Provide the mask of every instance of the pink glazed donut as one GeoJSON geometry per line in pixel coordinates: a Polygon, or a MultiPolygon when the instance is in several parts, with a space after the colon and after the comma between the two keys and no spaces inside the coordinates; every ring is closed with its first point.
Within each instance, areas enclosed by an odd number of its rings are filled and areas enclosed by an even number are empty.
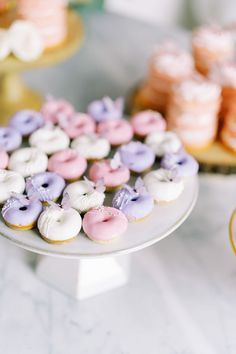
{"type": "Polygon", "coordinates": [[[166,122],[160,113],[150,110],[146,110],[140,112],[133,116],[131,120],[131,124],[136,135],[142,138],[155,131],[165,131],[166,129],[166,122]]]}
{"type": "Polygon", "coordinates": [[[90,239],[96,242],[102,243],[106,243],[113,240],[124,233],[127,229],[128,225],[128,221],[124,214],[121,211],[111,207],[104,207],[104,206],[96,209],[92,209],[86,213],[83,219],[83,229],[84,231],[90,239]]]}
{"type": "Polygon", "coordinates": [[[50,98],[46,100],[41,109],[41,114],[42,114],[45,121],[49,121],[55,124],[58,123],[59,119],[62,117],[68,117],[73,114],[74,114],[74,108],[71,103],[63,99],[58,99],[50,98]]]}
{"type": "Polygon", "coordinates": [[[111,145],[118,146],[124,144],[125,144],[131,141],[133,136],[133,130],[129,122],[124,119],[112,119],[100,123],[98,124],[97,131],[99,135],[105,138],[109,141],[111,145]]]}
{"type": "Polygon", "coordinates": [[[0,149],[0,169],[4,169],[7,168],[9,159],[9,157],[6,151],[2,149],[0,149]]]}
{"type": "Polygon", "coordinates": [[[94,163],[91,167],[89,171],[89,177],[93,182],[97,182],[97,181],[102,179],[104,180],[104,184],[107,188],[107,191],[115,189],[123,184],[127,183],[130,178],[130,173],[129,169],[125,166],[124,165],[120,165],[115,167],[112,166],[112,159],[105,159],[107,160],[98,161],[94,163]]]}
{"type": "Polygon", "coordinates": [[[87,163],[86,159],[82,156],[78,154],[76,150],[68,149],[57,152],[57,153],[53,154],[49,159],[48,164],[48,170],[52,172],[54,172],[62,176],[64,179],[69,180],[74,180],[79,178],[85,171],[87,167],[87,163]]]}
{"type": "Polygon", "coordinates": [[[74,139],[84,134],[90,134],[95,133],[96,125],[94,121],[89,115],[82,113],[76,113],[72,115],[71,116],[60,119],[59,122],[60,127],[64,130],[71,139],[74,139]]]}

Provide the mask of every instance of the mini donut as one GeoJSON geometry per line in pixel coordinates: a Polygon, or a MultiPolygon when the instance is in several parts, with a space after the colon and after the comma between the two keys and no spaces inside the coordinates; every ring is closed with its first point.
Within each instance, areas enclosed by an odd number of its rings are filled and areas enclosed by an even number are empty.
{"type": "Polygon", "coordinates": [[[93,208],[97,208],[103,205],[105,197],[105,188],[99,188],[99,183],[95,183],[86,179],[87,180],[74,182],[68,185],[64,190],[64,194],[68,194],[70,198],[71,206],[75,209],[80,213],[84,213],[93,208]]]}
{"type": "Polygon", "coordinates": [[[22,136],[27,136],[29,135],[39,128],[43,126],[44,122],[42,115],[38,112],[31,110],[21,110],[14,114],[11,119],[9,125],[19,131],[22,136]]]}
{"type": "Polygon", "coordinates": [[[44,48],[43,40],[36,26],[32,22],[24,20],[18,20],[13,22],[13,23],[9,29],[8,32],[10,43],[11,50],[14,55],[19,59],[23,61],[27,62],[35,60],[39,58],[43,52],[44,48]]]}
{"type": "Polygon", "coordinates": [[[7,168],[9,160],[9,157],[6,151],[1,149],[0,147],[0,169],[4,169],[7,168]]]}
{"type": "Polygon", "coordinates": [[[123,145],[119,150],[120,156],[122,163],[130,169],[130,171],[137,173],[141,173],[149,169],[153,164],[155,160],[155,155],[151,148],[144,144],[140,142],[137,142],[133,141],[126,145],[123,145]]]}
{"type": "Polygon", "coordinates": [[[113,119],[111,120],[104,121],[100,123],[99,122],[97,129],[97,133],[101,136],[105,138],[109,141],[111,145],[115,146],[119,146],[120,145],[125,144],[131,141],[133,137],[133,130],[129,122],[124,119],[119,119],[117,120],[113,119]]]}
{"type": "Polygon", "coordinates": [[[85,134],[87,135],[82,135],[72,141],[71,146],[74,149],[81,155],[88,160],[100,160],[106,157],[107,157],[110,152],[111,147],[110,144],[107,139],[103,138],[104,137],[99,137],[93,134],[85,134]]]}
{"type": "Polygon", "coordinates": [[[180,196],[184,189],[184,183],[182,179],[176,176],[175,171],[170,170],[166,170],[162,168],[155,170],[150,172],[144,176],[144,183],[147,189],[147,190],[156,202],[169,202],[175,200],[180,196]]]}
{"type": "Polygon", "coordinates": [[[73,180],[77,179],[83,175],[87,168],[87,163],[86,159],[82,156],[75,150],[71,149],[66,149],[68,150],[63,150],[58,152],[54,154],[49,158],[48,165],[48,170],[52,172],[55,172],[60,175],[65,179],[71,181],[69,180],[73,180]]]}
{"type": "Polygon", "coordinates": [[[150,134],[146,137],[145,142],[154,152],[156,156],[161,157],[165,155],[167,153],[175,153],[179,151],[182,147],[182,143],[181,141],[175,133],[170,131],[165,131],[167,132],[154,132],[150,134]]]}
{"type": "Polygon", "coordinates": [[[115,189],[123,184],[128,182],[130,178],[130,173],[129,168],[122,164],[113,164],[113,160],[112,159],[108,159],[106,160],[98,161],[92,164],[92,165],[89,171],[89,177],[93,182],[97,182],[99,180],[103,179],[104,181],[104,185],[106,186],[107,190],[111,190],[115,189]]]}
{"type": "Polygon", "coordinates": [[[128,225],[128,221],[126,217],[120,210],[110,207],[106,207],[102,206],[102,207],[96,209],[92,209],[86,213],[83,219],[83,229],[87,236],[92,240],[99,243],[107,243],[114,240],[121,235],[124,234],[127,229],[128,225]]]}
{"type": "Polygon", "coordinates": [[[163,117],[160,113],[152,110],[146,110],[138,113],[134,115],[131,119],[131,124],[133,128],[135,135],[141,138],[145,137],[149,134],[156,131],[165,131],[166,129],[166,122],[163,117]]]}
{"type": "Polygon", "coordinates": [[[21,148],[13,152],[11,156],[10,157],[8,167],[9,169],[20,173],[23,177],[27,177],[32,175],[38,173],[46,171],[48,162],[48,159],[45,153],[40,150],[36,148],[31,147],[27,147],[25,148],[21,148]]]}
{"type": "Polygon", "coordinates": [[[180,152],[180,153],[171,154],[167,154],[162,158],[161,163],[161,167],[168,170],[175,170],[178,177],[190,177],[195,175],[198,173],[199,165],[197,161],[190,155],[184,152],[180,152]]]}
{"type": "Polygon", "coordinates": [[[129,187],[131,186],[126,185],[117,191],[114,196],[112,202],[112,206],[122,211],[125,215],[129,221],[138,221],[143,219],[147,217],[152,211],[154,206],[154,202],[152,196],[149,194],[144,186],[141,178],[138,178],[135,183],[134,187],[129,187]]]}
{"type": "Polygon", "coordinates": [[[76,238],[79,233],[81,229],[82,224],[82,220],[80,214],[75,209],[71,208],[64,208],[54,204],[47,207],[41,214],[39,218],[37,223],[40,234],[43,239],[49,243],[56,244],[62,244],[67,243],[71,241],[76,238]]]}
{"type": "Polygon", "coordinates": [[[0,169],[0,204],[3,204],[6,200],[10,198],[12,192],[19,193],[23,193],[25,188],[25,181],[21,174],[18,174],[20,173],[14,171],[4,170],[0,169]]]}
{"type": "Polygon", "coordinates": [[[26,192],[29,197],[36,195],[39,200],[44,203],[47,202],[51,201],[55,201],[61,196],[62,192],[65,187],[65,182],[63,178],[59,175],[57,173],[51,172],[44,172],[35,174],[31,177],[27,178],[26,183],[26,192]]]}
{"type": "Polygon", "coordinates": [[[50,155],[64,149],[68,148],[70,142],[69,138],[65,132],[59,127],[49,125],[45,125],[45,126],[37,130],[33,133],[31,135],[29,138],[29,143],[30,145],[39,149],[49,155],[50,155]]]}
{"type": "Polygon", "coordinates": [[[63,99],[56,99],[49,97],[43,105],[41,109],[41,112],[45,120],[54,123],[58,123],[60,118],[65,117],[65,118],[70,116],[74,114],[74,107],[67,101],[63,99]]]}
{"type": "Polygon", "coordinates": [[[0,147],[5,150],[5,151],[10,152],[20,147],[20,146],[22,142],[22,137],[21,135],[15,128],[11,127],[0,127],[0,147]]]}
{"type": "Polygon", "coordinates": [[[110,97],[104,97],[100,100],[97,100],[90,103],[88,107],[88,113],[97,123],[110,119],[119,119],[122,117],[124,105],[124,100],[121,98],[117,98],[117,99],[113,101],[110,97]]]}
{"type": "Polygon", "coordinates": [[[86,134],[90,134],[95,133],[96,125],[94,121],[89,115],[82,113],[76,113],[72,115],[71,116],[59,119],[59,124],[60,126],[66,133],[71,139],[74,139],[81,135],[86,134]]]}
{"type": "Polygon", "coordinates": [[[12,196],[7,200],[2,209],[2,216],[6,225],[13,229],[18,230],[28,230],[34,228],[36,224],[38,218],[43,209],[42,204],[38,199],[33,198],[31,199],[26,196],[22,194],[17,194],[12,196]]]}

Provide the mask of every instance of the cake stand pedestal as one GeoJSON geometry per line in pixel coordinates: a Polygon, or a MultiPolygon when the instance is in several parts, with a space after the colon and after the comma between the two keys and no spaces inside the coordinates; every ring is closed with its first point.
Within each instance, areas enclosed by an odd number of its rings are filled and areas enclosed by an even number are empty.
{"type": "Polygon", "coordinates": [[[68,11],[67,17],[68,19],[68,33],[66,38],[63,43],[56,47],[46,50],[38,60],[30,62],[23,62],[11,55],[0,63],[0,102],[1,114],[0,123],[1,125],[6,124],[10,116],[15,112],[20,109],[26,108],[38,110],[42,106],[43,98],[41,95],[25,85],[20,75],[22,71],[53,65],[68,58],[78,49],[82,42],[83,38],[83,28],[81,19],[74,11],[68,11]]]}
{"type": "Polygon", "coordinates": [[[129,276],[129,267],[130,259],[129,254],[150,246],[171,234],[185,221],[191,212],[196,202],[198,193],[198,178],[194,177],[185,180],[185,187],[181,196],[174,202],[155,205],[154,209],[150,216],[140,222],[130,223],[125,234],[115,241],[110,243],[104,244],[95,243],[90,240],[81,232],[73,242],[61,245],[50,244],[42,240],[39,234],[36,230],[23,231],[15,231],[6,226],[0,217],[0,234],[18,246],[40,255],[36,271],[39,276],[54,287],[78,299],[83,299],[110,290],[127,283],[129,276]]]}

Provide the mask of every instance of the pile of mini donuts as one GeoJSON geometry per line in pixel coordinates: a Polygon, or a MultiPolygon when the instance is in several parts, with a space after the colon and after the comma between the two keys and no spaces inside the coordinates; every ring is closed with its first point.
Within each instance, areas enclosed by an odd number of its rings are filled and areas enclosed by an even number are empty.
{"type": "Polygon", "coordinates": [[[40,112],[29,110],[18,111],[11,118],[7,127],[0,127],[0,202],[2,206],[1,214],[6,226],[16,230],[28,230],[37,227],[42,238],[47,242],[59,244],[68,242],[77,237],[81,229],[93,241],[104,243],[111,241],[125,232],[129,223],[145,219],[152,211],[155,203],[170,202],[177,199],[184,189],[185,179],[198,173],[198,165],[194,158],[184,151],[181,141],[175,133],[166,130],[166,122],[160,114],[150,110],[137,113],[128,122],[123,115],[123,101],[120,97],[114,101],[108,97],[89,103],[87,113],[76,112],[73,106],[68,101],[61,99],[48,98],[43,105],[40,112]],[[106,205],[106,193],[113,193],[110,205],[106,205]],[[134,185],[128,184],[132,174],[137,176],[134,185]]]}

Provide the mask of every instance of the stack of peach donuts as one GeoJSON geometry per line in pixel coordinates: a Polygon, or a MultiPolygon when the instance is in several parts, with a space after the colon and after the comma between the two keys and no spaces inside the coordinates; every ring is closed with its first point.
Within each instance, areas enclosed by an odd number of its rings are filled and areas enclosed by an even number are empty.
{"type": "Polygon", "coordinates": [[[153,109],[163,113],[167,121],[168,129],[173,130],[179,135],[185,147],[191,151],[209,147],[213,141],[219,137],[225,146],[236,152],[236,133],[235,129],[236,121],[236,64],[233,59],[235,54],[233,31],[228,27],[224,28],[214,25],[207,25],[196,29],[193,33],[191,42],[192,54],[179,48],[174,44],[164,43],[154,50],[149,66],[147,78],[137,96],[137,103],[138,107],[153,109]]]}
{"type": "Polygon", "coordinates": [[[87,113],[76,112],[73,106],[66,100],[49,98],[43,105],[40,112],[29,110],[22,110],[15,113],[6,127],[0,127],[0,198],[2,218],[7,226],[16,230],[26,230],[37,228],[42,238],[47,242],[60,244],[71,241],[79,235],[81,228],[91,240],[102,243],[111,241],[125,232],[129,223],[144,219],[153,211],[154,203],[170,202],[177,199],[183,192],[186,180],[197,174],[198,165],[194,158],[184,151],[181,141],[175,133],[166,130],[166,123],[161,114],[150,110],[139,113],[127,120],[123,115],[123,99],[118,99],[114,101],[107,96],[102,99],[92,102],[88,107],[87,113]],[[106,193],[112,193],[112,201],[109,206],[106,201],[106,193]],[[131,175],[136,175],[136,182],[131,182],[131,175]]]}

